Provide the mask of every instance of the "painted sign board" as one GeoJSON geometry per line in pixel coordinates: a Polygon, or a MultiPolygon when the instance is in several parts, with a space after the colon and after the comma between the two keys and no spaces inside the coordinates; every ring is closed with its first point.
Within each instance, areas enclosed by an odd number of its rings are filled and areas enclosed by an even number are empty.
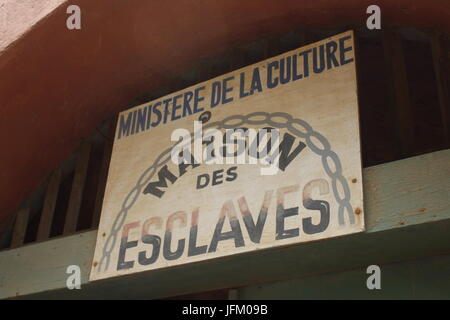
{"type": "Polygon", "coordinates": [[[364,231],[364,220],[355,56],[353,31],[349,31],[243,68],[125,111],[119,115],[105,193],[91,276],[94,280],[190,263],[263,249],[293,245],[364,231]],[[181,162],[175,161],[185,146],[190,148],[181,162]],[[241,134],[240,138],[225,134],[230,131],[241,134]],[[253,153],[252,145],[260,149],[253,153]],[[188,136],[176,135],[186,131],[188,136]]]}

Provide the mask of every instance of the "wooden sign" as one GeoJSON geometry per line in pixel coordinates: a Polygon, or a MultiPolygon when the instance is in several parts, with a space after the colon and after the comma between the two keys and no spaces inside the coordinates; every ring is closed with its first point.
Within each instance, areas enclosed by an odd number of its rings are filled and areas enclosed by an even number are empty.
{"type": "Polygon", "coordinates": [[[349,31],[227,74],[122,112],[119,116],[105,194],[91,276],[93,280],[184,264],[257,250],[292,245],[364,231],[363,201],[355,58],[353,32],[349,31]],[[188,144],[189,152],[178,163],[175,159],[188,144]],[[241,135],[227,136],[230,131],[241,135]]]}

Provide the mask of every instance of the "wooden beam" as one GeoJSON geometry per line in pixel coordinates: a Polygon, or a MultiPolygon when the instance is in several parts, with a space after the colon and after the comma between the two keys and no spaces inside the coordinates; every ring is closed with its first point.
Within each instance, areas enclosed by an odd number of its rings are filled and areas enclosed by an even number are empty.
{"type": "MultiPolygon", "coordinates": [[[[48,290],[52,290],[58,287],[67,290],[66,283],[67,277],[66,270],[69,265],[78,265],[81,269],[81,278],[82,284],[86,283],[89,276],[90,269],[85,266],[87,261],[92,260],[93,252],[92,244],[95,243],[97,231],[89,231],[66,236],[53,238],[48,241],[31,244],[11,250],[0,251],[0,299],[33,293],[48,290]],[[28,266],[23,269],[24,265],[28,266]]],[[[87,265],[90,267],[90,261],[87,265]]]]}
{"type": "Polygon", "coordinates": [[[394,128],[400,143],[400,148],[401,156],[409,156],[413,154],[414,146],[414,121],[410,98],[405,60],[404,55],[401,38],[397,32],[386,27],[383,31],[383,44],[388,70],[388,81],[391,81],[391,97],[394,114],[394,128]]]}
{"type": "Polygon", "coordinates": [[[26,298],[58,299],[95,298],[158,298],[226,288],[239,288],[246,285],[291,278],[347,270],[369,265],[400,261],[438,254],[450,251],[450,179],[450,150],[445,150],[363,169],[365,198],[366,232],[275,249],[262,250],[168,268],[158,269],[89,283],[88,279],[93,257],[97,230],[54,239],[17,249],[0,252],[0,261],[3,279],[0,283],[0,298],[13,297],[18,293],[26,298]],[[65,285],[67,277],[65,270],[69,264],[79,265],[82,273],[82,290],[67,290],[65,285]]]}
{"type": "Polygon", "coordinates": [[[52,174],[46,190],[45,198],[37,234],[37,241],[44,241],[49,238],[57,199],[58,195],[61,177],[61,168],[57,168],[52,174]]]}
{"type": "Polygon", "coordinates": [[[431,41],[434,68],[439,99],[439,103],[444,131],[446,147],[450,147],[450,108],[449,79],[448,72],[450,72],[450,64],[448,54],[449,46],[443,34],[436,32],[432,34],[431,41]]]}
{"type": "Polygon", "coordinates": [[[25,239],[29,218],[30,209],[26,208],[21,210],[17,213],[15,221],[14,226],[11,243],[11,248],[16,248],[23,245],[25,239]]]}
{"type": "Polygon", "coordinates": [[[79,213],[81,206],[82,198],[87,172],[89,160],[91,146],[89,142],[84,141],[81,146],[78,153],[75,167],[75,171],[70,195],[68,207],[65,219],[65,223],[64,227],[63,234],[67,234],[75,232],[77,225],[79,213]]]}

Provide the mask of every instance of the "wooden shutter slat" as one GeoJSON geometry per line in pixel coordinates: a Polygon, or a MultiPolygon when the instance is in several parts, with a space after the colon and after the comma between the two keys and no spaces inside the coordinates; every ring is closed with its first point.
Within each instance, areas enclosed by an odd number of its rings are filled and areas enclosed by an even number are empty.
{"type": "Polygon", "coordinates": [[[29,218],[30,209],[26,208],[21,210],[17,213],[14,225],[13,233],[11,243],[11,248],[15,248],[20,246],[24,244],[29,218]]]}
{"type": "Polygon", "coordinates": [[[385,57],[390,71],[390,77],[392,80],[391,96],[393,101],[392,103],[395,115],[394,128],[400,141],[400,150],[403,155],[411,155],[414,148],[414,124],[409,91],[405,60],[404,55],[401,38],[396,31],[387,28],[383,30],[383,45],[385,53],[385,57]]]}
{"type": "Polygon", "coordinates": [[[55,208],[59,190],[61,177],[61,169],[57,169],[52,174],[46,191],[44,203],[42,212],[39,224],[37,236],[37,241],[43,241],[48,239],[49,237],[55,210],[55,208]]]}
{"type": "Polygon", "coordinates": [[[443,125],[445,138],[447,147],[450,147],[450,108],[449,83],[448,72],[450,71],[449,64],[449,59],[447,55],[449,47],[446,42],[444,37],[439,33],[434,33],[431,38],[431,42],[433,62],[438,92],[442,123],[443,125]]]}
{"type": "Polygon", "coordinates": [[[81,208],[82,197],[88,168],[91,145],[87,142],[83,142],[81,146],[77,157],[74,176],[71,190],[69,200],[68,208],[65,221],[63,234],[72,233],[76,231],[80,208],[81,208]]]}

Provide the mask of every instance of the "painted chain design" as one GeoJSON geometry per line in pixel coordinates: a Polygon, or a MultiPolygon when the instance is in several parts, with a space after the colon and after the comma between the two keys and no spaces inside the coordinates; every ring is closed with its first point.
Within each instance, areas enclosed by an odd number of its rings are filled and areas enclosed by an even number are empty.
{"type": "MultiPolygon", "coordinates": [[[[220,129],[232,129],[245,125],[269,125],[278,129],[286,129],[292,134],[300,138],[305,139],[307,145],[313,152],[321,157],[323,168],[332,181],[332,188],[335,198],[339,205],[338,214],[338,221],[341,226],[345,224],[344,214],[346,210],[351,225],[355,223],[355,219],[352,207],[350,203],[350,189],[347,182],[342,173],[342,166],[337,154],[331,150],[330,144],[326,138],[318,132],[313,129],[307,122],[301,119],[292,118],[290,114],[282,112],[269,113],[265,112],[256,112],[245,115],[232,115],[222,120],[203,125],[203,129],[213,128],[220,129]],[[339,193],[338,189],[339,183],[343,192],[343,196],[339,193]],[[333,163],[334,171],[329,164],[329,159],[333,163]],[[314,140],[319,142],[317,145],[314,140]]],[[[179,143],[177,143],[163,151],[155,160],[152,165],[143,172],[137,181],[134,187],[125,198],[121,208],[114,221],[110,232],[103,248],[102,257],[98,265],[98,271],[104,264],[104,272],[108,269],[110,262],[111,254],[116,243],[119,232],[125,221],[128,212],[137,200],[142,190],[151,180],[158,169],[171,160],[171,149],[179,143]]],[[[190,136],[194,136],[193,132],[190,136]]]]}

